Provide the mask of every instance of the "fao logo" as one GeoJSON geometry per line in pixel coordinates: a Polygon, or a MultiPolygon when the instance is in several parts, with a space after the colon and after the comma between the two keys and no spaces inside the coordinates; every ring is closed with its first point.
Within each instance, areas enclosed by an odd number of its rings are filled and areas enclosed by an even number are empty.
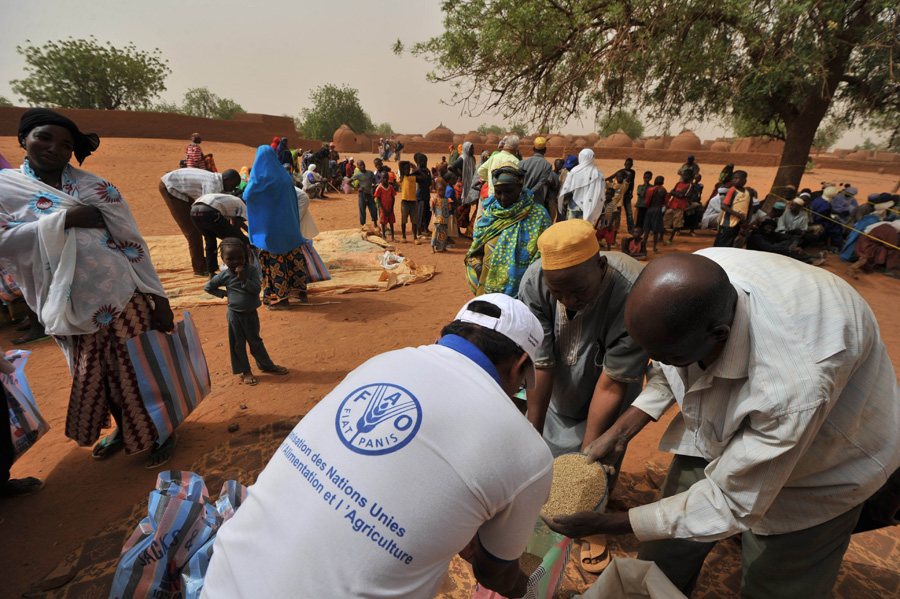
{"type": "Polygon", "coordinates": [[[417,399],[406,389],[390,383],[374,383],[355,390],[341,403],[336,416],[336,427],[338,435],[344,444],[354,452],[366,455],[384,455],[400,449],[413,439],[420,427],[422,416],[421,408],[417,399]]]}

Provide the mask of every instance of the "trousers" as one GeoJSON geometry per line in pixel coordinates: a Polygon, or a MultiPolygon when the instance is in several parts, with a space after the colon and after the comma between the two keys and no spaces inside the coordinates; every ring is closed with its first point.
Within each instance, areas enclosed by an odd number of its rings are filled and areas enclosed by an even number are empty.
{"type": "Polygon", "coordinates": [[[366,222],[366,210],[368,210],[372,222],[377,228],[377,213],[376,204],[373,195],[361,190],[358,193],[358,201],[360,225],[364,226],[366,222]]]}
{"type": "Polygon", "coordinates": [[[160,180],[159,190],[171,214],[188,242],[188,246],[193,272],[197,274],[207,272],[202,242],[202,235],[192,222],[190,215],[192,202],[187,202],[171,195],[163,182],[160,180]]]}
{"type": "Polygon", "coordinates": [[[228,309],[227,314],[228,331],[230,355],[233,374],[240,374],[252,372],[247,353],[248,345],[259,369],[264,371],[273,369],[275,365],[269,356],[260,335],[260,323],[257,311],[239,312],[228,309]]]}
{"type": "MultiPolygon", "coordinates": [[[[861,504],[832,520],[804,530],[774,535],[758,535],[748,530],[742,534],[742,570],[741,599],[827,599],[836,581],[842,560],[849,544],[851,535],[863,508],[861,504]]],[[[666,539],[642,543],[637,558],[655,562],[667,576],[686,596],[690,596],[697,582],[704,561],[716,542],[698,542],[681,539],[666,539]]],[[[685,491],[693,484],[705,478],[704,470],[709,463],[701,458],[676,455],[671,464],[662,489],[661,497],[669,497],[685,491]]]]}
{"type": "Polygon", "coordinates": [[[219,262],[217,252],[218,240],[233,237],[241,239],[249,246],[249,240],[240,228],[233,225],[231,221],[216,210],[206,210],[204,211],[192,211],[190,217],[193,224],[200,232],[204,240],[205,262],[207,272],[212,275],[218,270],[219,262]]]}

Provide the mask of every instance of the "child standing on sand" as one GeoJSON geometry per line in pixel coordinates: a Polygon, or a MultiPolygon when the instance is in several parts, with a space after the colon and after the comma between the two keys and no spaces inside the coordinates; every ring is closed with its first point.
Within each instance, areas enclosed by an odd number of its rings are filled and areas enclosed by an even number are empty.
{"type": "Polygon", "coordinates": [[[448,240],[448,226],[450,215],[450,199],[447,194],[448,186],[444,179],[440,178],[435,179],[436,192],[431,199],[431,207],[434,219],[434,229],[431,244],[433,253],[446,251],[448,240]]]}
{"type": "Polygon", "coordinates": [[[261,371],[278,375],[284,375],[288,373],[287,369],[272,362],[260,337],[260,323],[257,310],[261,305],[260,297],[261,285],[260,271],[258,267],[248,263],[248,249],[242,240],[232,237],[223,240],[220,244],[221,257],[227,268],[211,278],[205,288],[206,292],[220,298],[228,296],[227,317],[230,354],[233,374],[240,375],[240,383],[255,386],[260,382],[252,373],[247,353],[247,345],[261,371]]]}
{"type": "Polygon", "coordinates": [[[389,172],[384,172],[381,177],[381,180],[375,191],[374,195],[379,209],[379,223],[382,229],[383,238],[387,239],[387,234],[390,230],[390,240],[394,242],[394,232],[393,225],[396,221],[394,213],[394,205],[396,190],[388,176],[389,172]]]}

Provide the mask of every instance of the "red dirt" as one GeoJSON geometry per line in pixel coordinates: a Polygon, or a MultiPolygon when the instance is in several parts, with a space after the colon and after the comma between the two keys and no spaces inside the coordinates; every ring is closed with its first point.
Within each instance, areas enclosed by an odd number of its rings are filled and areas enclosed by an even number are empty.
{"type": "MultiPolygon", "coordinates": [[[[263,423],[306,413],[352,369],[374,355],[405,346],[431,343],[470,294],[463,278],[463,245],[442,255],[432,255],[428,245],[398,244],[398,250],[421,264],[436,264],[438,273],[432,281],[382,293],[357,293],[334,298],[339,304],[316,307],[298,307],[286,312],[260,312],[263,337],[273,359],[292,370],[287,377],[260,376],[261,384],[253,388],[239,385],[229,371],[224,306],[198,308],[193,311],[210,367],[214,391],[179,430],[178,450],[167,469],[185,468],[205,452],[229,438],[228,424],[240,423],[240,435],[263,423]]],[[[71,379],[62,354],[53,342],[43,342],[27,347],[34,352],[26,369],[36,400],[53,429],[12,468],[13,477],[38,476],[46,479],[46,488],[34,496],[0,502],[2,544],[0,548],[0,563],[4,563],[4,596],[16,597],[30,588],[85,539],[152,490],[157,473],[143,469],[144,457],[117,455],[101,463],[90,459],[90,448],[79,448],[64,436],[64,422],[71,379]]],[[[183,140],[107,139],[85,165],[90,171],[103,175],[122,190],[145,236],[180,233],[157,192],[158,178],[183,158],[183,140]]],[[[900,357],[900,325],[892,313],[900,282],[880,275],[870,275],[851,282],[873,306],[892,360],[900,357]]],[[[357,226],[356,197],[332,194],[332,199],[312,202],[311,210],[321,230],[342,229],[357,226]]],[[[641,471],[644,459],[668,460],[655,449],[668,418],[649,427],[631,443],[624,468],[641,471]]],[[[824,179],[854,182],[863,195],[892,188],[894,177],[839,171],[809,174],[803,185],[812,186],[824,179]]],[[[204,151],[214,152],[220,169],[252,164],[255,148],[235,144],[204,143],[204,151]]],[[[750,184],[764,193],[774,177],[775,168],[750,167],[750,184]]],[[[712,244],[712,236],[703,232],[695,238],[680,238],[671,251],[692,251],[712,244]]],[[[679,163],[638,163],[638,175],[648,168],[673,183],[679,163]]],[[[16,165],[23,155],[14,138],[0,137],[0,153],[16,165]]],[[[7,350],[17,333],[10,327],[0,329],[0,344],[7,350]]],[[[701,164],[710,184],[723,165],[701,164]]],[[[827,268],[845,277],[846,265],[830,257],[827,268]]],[[[602,160],[597,163],[606,173],[620,167],[620,160],[602,160]]],[[[356,154],[357,158],[372,159],[372,154],[356,154]]]]}

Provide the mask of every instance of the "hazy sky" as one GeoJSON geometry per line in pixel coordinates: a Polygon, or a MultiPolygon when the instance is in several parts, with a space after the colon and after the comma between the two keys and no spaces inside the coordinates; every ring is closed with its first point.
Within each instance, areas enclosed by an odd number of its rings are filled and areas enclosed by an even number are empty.
{"type": "MultiPolygon", "coordinates": [[[[450,95],[449,85],[427,83],[425,77],[431,68],[426,60],[392,54],[392,45],[398,37],[408,46],[443,32],[439,0],[374,2],[370,0],[345,0],[341,2],[313,2],[309,0],[265,0],[257,3],[231,0],[115,0],[32,0],[28,2],[4,2],[0,30],[0,94],[17,103],[8,81],[22,77],[24,62],[15,48],[29,40],[38,46],[49,40],[95,37],[121,47],[131,42],[144,51],[159,47],[172,72],[160,99],[178,102],[190,87],[206,87],[220,96],[234,99],[249,112],[296,115],[307,103],[310,90],[325,83],[346,84],[358,89],[362,105],[375,122],[389,122],[397,133],[425,133],[441,123],[462,134],[483,123],[504,124],[501,118],[489,115],[474,117],[461,115],[459,107],[441,105],[450,95]]],[[[719,126],[708,124],[692,128],[704,139],[730,134],[719,126]]],[[[592,118],[581,123],[571,122],[562,132],[590,132],[593,128],[592,118]]],[[[851,131],[839,145],[850,148],[865,136],[851,131]]],[[[681,131],[682,123],[671,125],[673,135],[681,131]]]]}

